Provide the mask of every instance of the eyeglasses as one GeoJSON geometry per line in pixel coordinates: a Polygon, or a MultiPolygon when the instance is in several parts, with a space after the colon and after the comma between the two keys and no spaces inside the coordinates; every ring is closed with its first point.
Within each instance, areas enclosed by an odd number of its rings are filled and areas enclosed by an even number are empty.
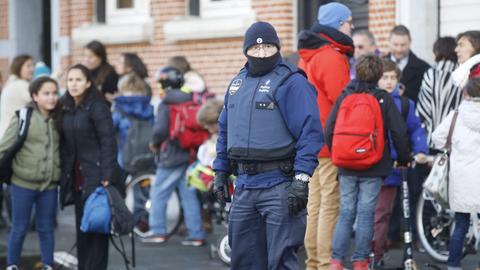
{"type": "Polygon", "coordinates": [[[253,46],[248,50],[251,50],[255,52],[259,52],[261,50],[271,50],[276,48],[276,46],[272,44],[258,44],[253,46]]]}

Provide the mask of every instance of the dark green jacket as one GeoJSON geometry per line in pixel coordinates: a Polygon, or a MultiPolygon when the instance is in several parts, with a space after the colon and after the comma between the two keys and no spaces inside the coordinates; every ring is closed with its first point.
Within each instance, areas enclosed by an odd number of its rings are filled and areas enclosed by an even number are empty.
{"type": "MultiPolygon", "coordinates": [[[[12,163],[12,167],[13,173],[11,181],[14,184],[24,188],[41,191],[48,189],[55,188],[60,178],[61,171],[60,166],[59,133],[55,127],[53,119],[45,119],[38,110],[34,109],[32,115],[27,137],[22,147],[15,157],[12,163]]],[[[17,138],[19,127],[19,118],[15,114],[10,122],[9,126],[0,141],[0,158],[4,155],[9,147],[13,145],[17,138]]]]}

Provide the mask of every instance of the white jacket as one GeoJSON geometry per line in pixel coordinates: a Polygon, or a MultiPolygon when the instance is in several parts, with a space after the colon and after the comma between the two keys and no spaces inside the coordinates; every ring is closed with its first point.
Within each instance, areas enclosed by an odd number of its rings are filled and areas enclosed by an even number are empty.
{"type": "MultiPolygon", "coordinates": [[[[451,209],[456,212],[470,213],[475,212],[480,212],[480,113],[480,100],[473,101],[471,100],[463,100],[459,107],[459,112],[452,138],[452,148],[450,160],[449,185],[449,201],[451,209]]],[[[440,149],[444,147],[447,137],[454,112],[452,111],[442,122],[433,133],[432,140],[436,148],[440,149]]]]}
{"type": "Polygon", "coordinates": [[[10,122],[16,111],[26,106],[31,100],[29,92],[29,82],[25,80],[21,79],[14,75],[11,75],[8,79],[1,93],[0,108],[0,139],[3,135],[10,123],[10,122]]]}

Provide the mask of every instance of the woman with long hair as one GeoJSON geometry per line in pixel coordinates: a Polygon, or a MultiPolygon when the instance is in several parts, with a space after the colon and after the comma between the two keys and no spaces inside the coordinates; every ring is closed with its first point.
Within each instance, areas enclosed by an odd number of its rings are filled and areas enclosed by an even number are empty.
{"type": "Polygon", "coordinates": [[[67,75],[67,91],[60,101],[63,107],[63,117],[61,122],[62,132],[62,149],[61,153],[62,163],[62,175],[60,195],[60,200],[62,207],[71,204],[75,205],[78,270],[94,269],[98,270],[107,269],[108,257],[109,236],[104,234],[86,233],[80,231],[80,225],[86,198],[100,185],[106,186],[110,184],[116,184],[113,180],[116,163],[117,150],[111,112],[108,104],[96,87],[88,69],[84,65],[77,64],[69,69],[67,75]]]}
{"type": "Polygon", "coordinates": [[[452,76],[452,72],[458,67],[457,60],[457,56],[455,52],[456,40],[452,37],[441,37],[433,44],[433,52],[435,56],[436,65],[425,72],[421,86],[417,106],[417,111],[424,126],[426,133],[428,142],[431,148],[431,136],[433,131],[450,112],[458,107],[462,99],[462,92],[460,88],[453,83],[452,76]]]}
{"type": "Polygon", "coordinates": [[[1,94],[0,109],[0,139],[8,126],[16,110],[18,110],[26,105],[31,101],[31,97],[29,93],[29,84],[33,76],[34,66],[32,58],[30,55],[17,55],[11,63],[10,70],[11,74],[6,82],[1,94]]]}
{"type": "Polygon", "coordinates": [[[148,77],[148,70],[146,66],[140,57],[136,53],[126,52],[120,55],[116,64],[115,69],[118,75],[122,77],[128,74],[134,74],[139,77],[144,81],[144,89],[146,92],[147,96],[152,96],[152,90],[150,86],[147,81],[148,77]]]}
{"type": "Polygon", "coordinates": [[[104,45],[98,41],[92,41],[85,45],[84,50],[84,62],[89,71],[95,86],[102,92],[106,99],[110,102],[113,100],[113,95],[117,90],[118,76],[113,66],[108,63],[107,57],[107,53],[106,49],[104,45]]]}

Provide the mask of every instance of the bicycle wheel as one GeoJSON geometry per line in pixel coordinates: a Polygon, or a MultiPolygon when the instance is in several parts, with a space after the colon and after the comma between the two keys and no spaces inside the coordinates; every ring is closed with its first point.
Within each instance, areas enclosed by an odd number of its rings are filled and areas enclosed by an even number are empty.
{"type": "MultiPolygon", "coordinates": [[[[150,193],[150,188],[155,180],[155,174],[151,173],[146,173],[144,174],[139,174],[131,179],[127,184],[126,189],[126,199],[125,197],[126,204],[129,209],[134,215],[136,223],[135,234],[142,237],[146,236],[149,230],[148,225],[148,219],[151,206],[150,193]]],[[[171,195],[167,204],[166,215],[167,223],[166,221],[167,232],[167,236],[173,235],[177,230],[182,220],[182,211],[180,202],[180,198],[176,189],[171,195]]]]}
{"type": "Polygon", "coordinates": [[[443,208],[431,198],[429,198],[423,191],[418,202],[416,215],[417,219],[417,226],[418,236],[422,245],[431,257],[436,260],[443,263],[447,262],[448,258],[449,250],[448,251],[450,237],[454,227],[454,218],[452,212],[443,208]]]}
{"type": "Polygon", "coordinates": [[[219,257],[226,265],[230,265],[231,263],[231,249],[229,245],[228,238],[228,234],[225,234],[223,237],[218,240],[217,245],[217,250],[219,257]]]}

